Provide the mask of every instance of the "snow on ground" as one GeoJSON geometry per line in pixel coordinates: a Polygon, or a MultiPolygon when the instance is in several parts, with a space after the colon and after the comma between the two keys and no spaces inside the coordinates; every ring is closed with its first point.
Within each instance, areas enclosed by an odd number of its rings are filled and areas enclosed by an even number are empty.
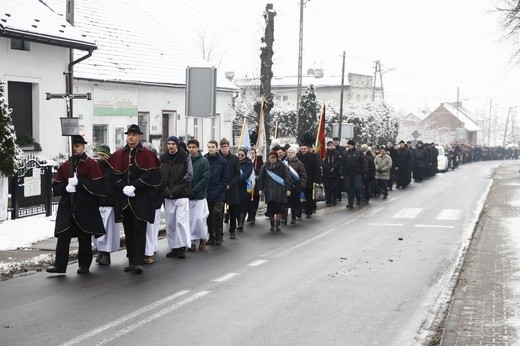
{"type": "Polygon", "coordinates": [[[50,238],[54,237],[55,216],[45,217],[45,215],[38,215],[29,217],[21,218],[14,220],[7,220],[3,222],[0,222],[0,251],[11,250],[30,247],[33,243],[50,238]]]}

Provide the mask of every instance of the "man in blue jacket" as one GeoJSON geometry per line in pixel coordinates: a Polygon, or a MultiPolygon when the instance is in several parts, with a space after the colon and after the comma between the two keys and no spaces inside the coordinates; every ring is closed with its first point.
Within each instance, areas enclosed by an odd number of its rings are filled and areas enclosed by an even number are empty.
{"type": "Polygon", "coordinates": [[[209,182],[207,192],[207,198],[209,213],[207,221],[208,227],[209,239],[206,245],[221,245],[223,237],[223,216],[224,206],[226,199],[226,190],[231,181],[230,173],[228,163],[225,158],[218,153],[218,143],[214,140],[210,140],[207,145],[208,152],[205,156],[209,162],[210,170],[209,182]]]}

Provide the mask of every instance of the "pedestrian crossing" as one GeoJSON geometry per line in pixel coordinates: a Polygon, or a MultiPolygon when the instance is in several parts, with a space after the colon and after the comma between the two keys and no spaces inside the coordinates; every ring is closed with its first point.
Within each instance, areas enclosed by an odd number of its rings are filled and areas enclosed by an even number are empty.
{"type": "MultiPolygon", "coordinates": [[[[418,217],[420,213],[425,209],[423,208],[402,208],[399,212],[395,214],[392,218],[397,219],[414,219],[418,217]]],[[[455,221],[459,220],[462,215],[462,210],[458,209],[443,209],[437,216],[435,219],[438,220],[444,220],[455,221]]]]}

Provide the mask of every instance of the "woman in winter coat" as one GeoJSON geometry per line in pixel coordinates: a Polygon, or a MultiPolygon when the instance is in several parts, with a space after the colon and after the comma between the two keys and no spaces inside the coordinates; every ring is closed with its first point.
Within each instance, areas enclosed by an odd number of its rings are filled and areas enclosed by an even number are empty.
{"type": "Polygon", "coordinates": [[[302,162],[297,158],[296,153],[297,155],[296,149],[290,147],[287,151],[287,158],[284,162],[288,165],[291,174],[292,182],[293,182],[291,188],[290,187],[291,194],[288,199],[288,209],[291,208],[291,224],[296,224],[296,217],[301,218],[302,210],[300,195],[302,195],[305,188],[306,187],[307,177],[305,168],[302,162]]]}
{"type": "Polygon", "coordinates": [[[385,148],[381,147],[378,155],[375,157],[374,161],[376,172],[375,176],[377,183],[377,190],[383,194],[383,199],[386,199],[388,194],[388,182],[390,178],[390,173],[392,166],[392,159],[387,153],[385,148]]]}
{"type": "Polygon", "coordinates": [[[290,187],[292,184],[292,179],[288,167],[278,159],[277,151],[271,151],[268,157],[268,161],[262,167],[257,182],[259,191],[259,195],[264,197],[264,200],[267,204],[267,214],[270,220],[270,232],[281,231],[281,219],[288,201],[287,199],[291,194],[290,187]]]}
{"type": "Polygon", "coordinates": [[[246,215],[250,207],[252,196],[252,192],[254,180],[254,176],[252,176],[253,168],[253,164],[251,160],[247,156],[247,149],[243,148],[238,150],[238,156],[240,164],[240,175],[238,185],[239,199],[238,214],[237,231],[243,231],[246,215]]]}

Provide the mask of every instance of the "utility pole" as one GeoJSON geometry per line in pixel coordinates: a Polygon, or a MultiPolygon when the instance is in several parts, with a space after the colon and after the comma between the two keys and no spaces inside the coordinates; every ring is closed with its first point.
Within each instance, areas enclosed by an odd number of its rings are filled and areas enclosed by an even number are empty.
{"type": "Polygon", "coordinates": [[[457,93],[456,108],[456,115],[458,119],[459,107],[459,87],[457,87],[457,93]]]}
{"type": "Polygon", "coordinates": [[[372,101],[375,101],[376,90],[380,91],[381,97],[384,101],[384,91],[382,75],[380,62],[378,59],[375,63],[374,80],[373,86],[372,101]],[[380,86],[378,89],[377,84],[377,77],[379,75],[380,82],[380,86]]]}
{"type": "Polygon", "coordinates": [[[505,128],[504,132],[503,145],[501,146],[505,147],[506,143],[507,132],[508,128],[509,119],[512,109],[511,105],[508,110],[508,114],[507,115],[505,128]]]}
{"type": "Polygon", "coordinates": [[[490,98],[489,118],[488,129],[488,146],[492,145],[491,144],[491,131],[492,113],[492,98],[490,98]]]}
{"type": "Polygon", "coordinates": [[[342,131],[343,111],[344,88],[344,84],[345,64],[345,51],[343,51],[342,60],[342,72],[341,83],[340,100],[339,121],[338,134],[338,138],[340,139],[340,143],[341,145],[342,131]]]}
{"type": "Polygon", "coordinates": [[[303,46],[303,22],[304,6],[309,0],[300,0],[300,12],[299,35],[299,46],[298,65],[297,98],[296,102],[297,112],[298,114],[299,107],[302,91],[302,68],[303,46]]]}

